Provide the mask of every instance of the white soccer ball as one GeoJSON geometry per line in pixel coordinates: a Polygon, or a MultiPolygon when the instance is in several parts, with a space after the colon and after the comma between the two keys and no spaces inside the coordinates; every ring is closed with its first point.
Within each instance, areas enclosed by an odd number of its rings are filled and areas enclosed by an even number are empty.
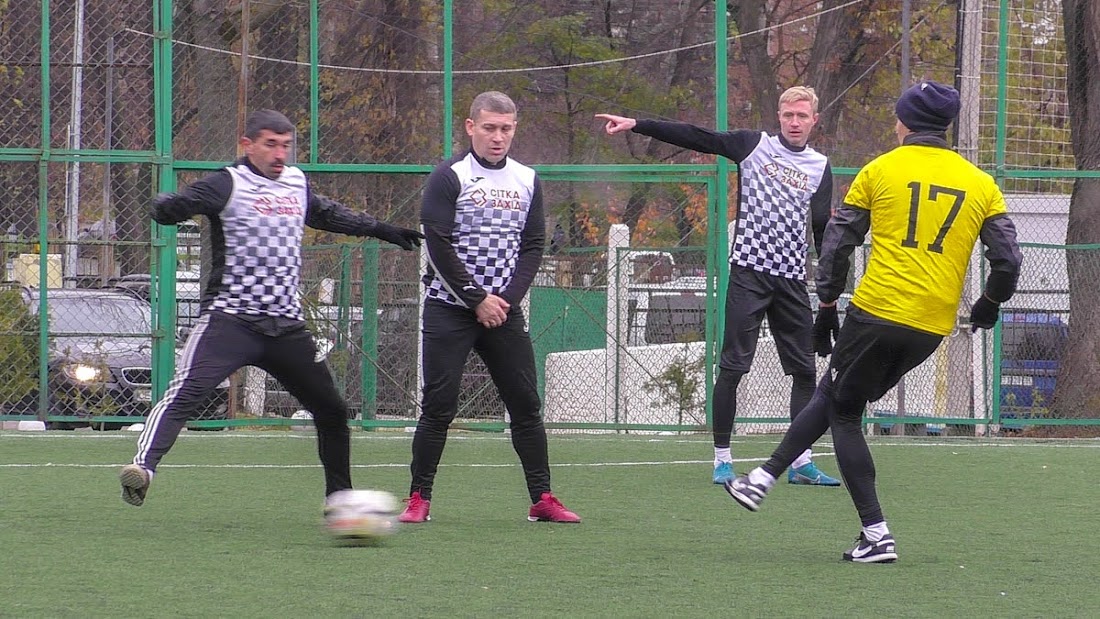
{"type": "Polygon", "coordinates": [[[328,534],[340,545],[373,545],[378,543],[384,538],[396,532],[398,523],[398,501],[394,495],[386,491],[349,489],[336,492],[327,498],[324,510],[324,525],[328,534]]]}

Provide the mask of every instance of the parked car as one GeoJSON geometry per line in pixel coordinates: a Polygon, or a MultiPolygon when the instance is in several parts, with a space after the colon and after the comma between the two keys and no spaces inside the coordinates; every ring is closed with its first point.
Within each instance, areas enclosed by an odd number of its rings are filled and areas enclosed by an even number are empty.
{"type": "MultiPolygon", "coordinates": [[[[192,329],[200,316],[201,311],[201,282],[199,273],[195,271],[176,271],[176,305],[177,331],[183,338],[192,329]]],[[[151,278],[149,274],[129,274],[110,280],[109,285],[117,289],[133,292],[146,301],[151,301],[151,278]]]]}
{"type": "MultiPolygon", "coordinates": [[[[72,422],[50,422],[52,429],[67,429],[90,425],[86,418],[94,416],[147,416],[151,410],[152,352],[150,304],[133,293],[116,290],[88,289],[49,289],[47,293],[49,317],[48,412],[51,416],[74,417],[72,422]]],[[[200,405],[196,419],[225,419],[228,411],[229,383],[227,379],[200,405]]],[[[38,289],[24,288],[22,296],[31,314],[37,317],[40,293],[38,289]]],[[[116,429],[126,424],[100,422],[93,425],[98,429],[116,429]]]]}
{"type": "Polygon", "coordinates": [[[1052,311],[1005,309],[1002,314],[1002,339],[1000,408],[1003,428],[1010,431],[1022,429],[1023,425],[1011,420],[1044,417],[1049,416],[1049,407],[1054,395],[1057,377],[1069,338],[1069,326],[1063,319],[1064,313],[1052,311]]]}

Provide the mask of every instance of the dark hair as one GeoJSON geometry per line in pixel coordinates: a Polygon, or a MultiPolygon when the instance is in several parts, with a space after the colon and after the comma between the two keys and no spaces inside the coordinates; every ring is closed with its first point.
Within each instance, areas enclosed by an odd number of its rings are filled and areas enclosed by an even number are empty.
{"type": "Polygon", "coordinates": [[[244,136],[252,140],[256,139],[264,129],[276,134],[289,134],[295,132],[295,127],[285,115],[277,111],[269,109],[261,109],[251,113],[246,120],[244,131],[244,136]]]}
{"type": "Polygon", "coordinates": [[[476,96],[471,105],[469,119],[476,119],[481,111],[486,111],[499,114],[516,114],[517,110],[516,105],[508,95],[498,91],[487,91],[476,96]]]}

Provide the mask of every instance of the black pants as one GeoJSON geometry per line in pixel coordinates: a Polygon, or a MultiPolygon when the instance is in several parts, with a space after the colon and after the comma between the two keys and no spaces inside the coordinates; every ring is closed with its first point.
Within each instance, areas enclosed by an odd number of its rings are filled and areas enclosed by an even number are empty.
{"type": "Polygon", "coordinates": [[[831,431],[840,470],[864,527],[884,520],[875,487],[876,473],[873,459],[863,434],[862,417],[867,402],[877,400],[898,383],[902,376],[928,358],[940,344],[942,337],[893,324],[881,324],[857,319],[860,311],[849,306],[849,313],[838,336],[827,373],[821,380],[809,404],[796,416],[781,442],[763,468],[778,479],[796,457],[823,435],[826,430],[831,431]]]}
{"type": "Polygon", "coordinates": [[[319,456],[325,472],[326,494],[351,487],[350,472],[350,436],[347,405],[335,387],[332,376],[324,360],[318,360],[316,346],[304,323],[301,328],[277,335],[266,335],[255,331],[242,321],[219,312],[209,312],[200,319],[188,339],[174,377],[162,399],[155,405],[139,438],[138,451],[132,462],[154,471],[162,457],[169,451],[186,422],[213,389],[238,369],[250,365],[263,369],[282,384],[313,416],[317,432],[319,456]]]}
{"type": "Polygon", "coordinates": [[[422,411],[417,424],[412,445],[411,482],[410,494],[418,491],[425,500],[430,500],[434,480],[445,445],[449,426],[456,416],[461,380],[465,364],[471,350],[476,351],[484,362],[509,413],[512,444],[521,461],[532,503],[538,501],[542,493],[551,491],[546,434],[541,415],[541,402],[538,393],[533,349],[523,313],[517,305],[513,305],[503,326],[490,329],[479,324],[472,310],[428,299],[424,306],[421,336],[423,365],[422,411]]]}
{"type": "Polygon", "coordinates": [[[772,275],[737,265],[731,265],[725,308],[724,333],[718,372],[712,398],[713,438],[715,447],[729,447],[736,413],[737,391],[741,379],[750,369],[754,358],[763,320],[766,315],[784,373],[793,377],[789,411],[792,419],[805,407],[813,393],[816,369],[813,355],[811,331],[813,319],[805,281],[772,275]]]}

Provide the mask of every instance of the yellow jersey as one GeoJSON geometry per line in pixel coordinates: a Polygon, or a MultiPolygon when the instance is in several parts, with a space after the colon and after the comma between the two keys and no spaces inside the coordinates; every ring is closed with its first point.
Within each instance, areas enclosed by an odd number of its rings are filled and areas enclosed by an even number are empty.
{"type": "Polygon", "coordinates": [[[954,328],[968,262],[986,218],[1006,214],[1005,201],[993,178],[953,151],[936,146],[907,144],[876,158],[859,172],[844,200],[845,204],[870,211],[871,251],[866,270],[851,300],[856,306],[878,317],[934,334],[949,335],[954,328]]]}

